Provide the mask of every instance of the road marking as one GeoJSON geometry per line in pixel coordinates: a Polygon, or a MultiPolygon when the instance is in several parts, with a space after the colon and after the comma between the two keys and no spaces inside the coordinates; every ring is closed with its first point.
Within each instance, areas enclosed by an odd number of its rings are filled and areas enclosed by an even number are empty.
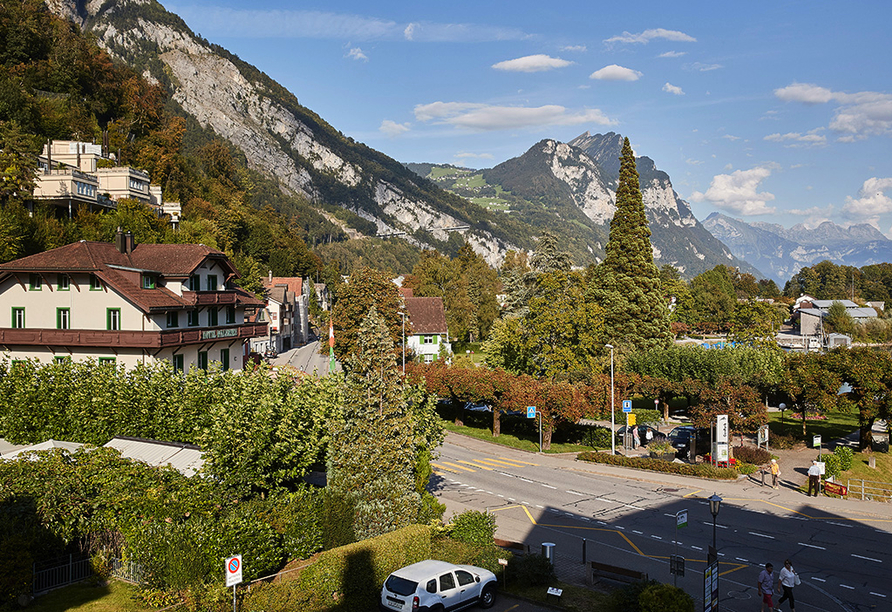
{"type": "Polygon", "coordinates": [[[770,539],[775,539],[775,537],[773,536],[762,534],[755,532],[749,532],[749,534],[755,536],[770,539]]]}
{"type": "Polygon", "coordinates": [[[726,556],[725,553],[718,552],[717,555],[720,556],[724,556],[722,557],[726,556]]]}
{"type": "Polygon", "coordinates": [[[625,530],[625,527],[618,525],[617,525],[613,527],[616,529],[623,530],[625,530]]]}
{"type": "MultiPolygon", "coordinates": [[[[703,521],[702,524],[710,527],[714,525],[714,523],[703,521]]],[[[727,526],[726,526],[719,524],[715,524],[715,526],[721,529],[727,529],[727,526]]]]}
{"type": "Polygon", "coordinates": [[[487,494],[493,495],[493,492],[489,491],[486,491],[487,494]]]}
{"type": "Polygon", "coordinates": [[[674,514],[664,513],[664,516],[674,518],[677,516],[674,514]]]}
{"type": "Polygon", "coordinates": [[[482,469],[489,471],[493,471],[493,468],[489,467],[481,466],[469,461],[457,460],[457,462],[463,464],[472,466],[477,468],[482,469]]]}
{"type": "Polygon", "coordinates": [[[852,556],[860,559],[867,560],[879,563],[882,563],[882,561],[877,559],[867,557],[854,554],[850,555],[852,556]]]}
{"type": "Polygon", "coordinates": [[[573,495],[582,496],[586,496],[586,494],[572,490],[566,490],[565,492],[570,494],[573,495]]]}
{"type": "Polygon", "coordinates": [[[584,516],[579,518],[583,519],[582,520],[586,521],[590,521],[592,520],[587,517],[584,516]]]}
{"type": "Polygon", "coordinates": [[[844,524],[836,522],[828,521],[828,524],[848,528],[852,528],[852,525],[844,524]]]}
{"type": "Polygon", "coordinates": [[[508,501],[513,501],[511,502],[517,501],[513,498],[508,498],[507,497],[508,501]]]}
{"type": "Polygon", "coordinates": [[[504,495],[500,494],[497,494],[498,497],[503,498],[504,498],[504,495]]]}
{"type": "Polygon", "coordinates": [[[748,563],[750,562],[746,559],[737,557],[735,559],[742,562],[748,563]]]}
{"type": "Polygon", "coordinates": [[[556,487],[549,485],[545,484],[541,484],[543,487],[551,489],[556,490],[556,487]]]}
{"type": "Polygon", "coordinates": [[[528,465],[533,466],[539,466],[539,464],[535,463],[527,462],[510,458],[500,457],[500,459],[528,465]]]}
{"type": "MultiPolygon", "coordinates": [[[[459,473],[458,470],[446,467],[442,465],[440,465],[436,463],[431,463],[431,466],[439,469],[454,473],[459,473]]],[[[462,470],[467,469],[465,468],[461,468],[458,466],[462,470]]],[[[472,470],[467,470],[470,471],[474,471],[472,470]]]]}
{"type": "Polygon", "coordinates": [[[651,537],[652,538],[660,540],[662,540],[662,537],[655,535],[652,534],[651,537]]]}
{"type": "Polygon", "coordinates": [[[855,590],[855,587],[843,584],[840,584],[840,587],[852,590],[855,590]]]}
{"type": "Polygon", "coordinates": [[[643,535],[643,532],[637,530],[633,530],[633,533],[641,535],[643,535]]]}
{"type": "Polygon", "coordinates": [[[822,550],[826,550],[826,548],[820,546],[803,543],[798,543],[798,545],[822,550]]]}
{"type": "Polygon", "coordinates": [[[534,481],[525,478],[519,477],[518,478],[518,479],[524,482],[531,483],[534,481]]]}
{"type": "Polygon", "coordinates": [[[816,577],[812,577],[812,580],[818,581],[824,583],[826,582],[826,580],[821,578],[816,577]]]}
{"type": "Polygon", "coordinates": [[[537,504],[535,507],[540,509],[544,509],[544,507],[540,505],[537,504]]]}
{"type": "MultiPolygon", "coordinates": [[[[446,465],[449,466],[465,471],[470,472],[472,473],[476,471],[476,470],[471,469],[454,463],[446,462],[442,462],[446,465]]],[[[437,466],[440,467],[442,466],[437,466]]]]}
{"type": "Polygon", "coordinates": [[[879,593],[875,592],[869,592],[869,594],[880,597],[885,598],[886,598],[886,595],[884,594],[879,593]]]}
{"type": "Polygon", "coordinates": [[[512,463],[507,461],[485,458],[487,459],[481,459],[475,460],[481,463],[489,465],[493,465],[497,467],[506,467],[504,466],[513,467],[522,467],[524,466],[517,463],[512,463]]]}
{"type": "Polygon", "coordinates": [[[704,550],[700,547],[696,546],[693,546],[690,548],[701,551],[704,550]]]}

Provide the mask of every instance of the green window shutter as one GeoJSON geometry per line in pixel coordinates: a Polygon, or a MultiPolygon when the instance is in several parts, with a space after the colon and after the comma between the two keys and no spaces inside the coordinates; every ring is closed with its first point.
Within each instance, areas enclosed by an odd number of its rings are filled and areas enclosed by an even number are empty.
{"type": "Polygon", "coordinates": [[[230,350],[227,348],[224,349],[221,349],[220,358],[221,360],[222,370],[230,370],[230,350]]]}
{"type": "Polygon", "coordinates": [[[11,327],[14,329],[25,329],[25,307],[12,307],[11,327]]]}

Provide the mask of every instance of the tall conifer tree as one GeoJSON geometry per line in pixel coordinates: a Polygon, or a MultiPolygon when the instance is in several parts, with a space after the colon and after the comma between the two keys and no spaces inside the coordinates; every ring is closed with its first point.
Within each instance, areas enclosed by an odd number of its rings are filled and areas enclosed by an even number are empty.
{"type": "Polygon", "coordinates": [[[648,224],[644,207],[634,155],[628,138],[625,138],[622,150],[619,185],[616,194],[616,210],[612,221],[605,259],[595,270],[590,287],[590,298],[605,309],[605,335],[613,345],[634,349],[641,349],[667,345],[671,339],[668,308],[661,289],[659,272],[654,263],[648,224]]]}

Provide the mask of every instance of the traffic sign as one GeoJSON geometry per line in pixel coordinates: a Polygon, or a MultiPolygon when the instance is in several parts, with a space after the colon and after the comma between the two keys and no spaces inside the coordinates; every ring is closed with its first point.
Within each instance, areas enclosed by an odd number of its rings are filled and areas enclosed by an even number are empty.
{"type": "Polygon", "coordinates": [[[527,418],[535,418],[536,414],[536,407],[534,406],[527,406],[527,410],[526,414],[527,418]]]}
{"type": "Polygon", "coordinates": [[[227,587],[236,585],[242,582],[242,555],[236,555],[226,559],[225,565],[226,581],[226,585],[227,587]]]}
{"type": "Polygon", "coordinates": [[[818,448],[820,448],[822,444],[822,440],[821,435],[814,435],[813,438],[813,447],[818,448]]]}
{"type": "Polygon", "coordinates": [[[685,508],[685,510],[681,510],[676,513],[676,519],[677,523],[676,526],[677,528],[686,527],[688,520],[688,512],[685,508]]]}
{"type": "Polygon", "coordinates": [[[630,400],[623,400],[622,403],[622,411],[625,413],[631,413],[632,409],[632,401],[630,400]]]}
{"type": "Polygon", "coordinates": [[[633,426],[636,425],[636,419],[637,415],[633,413],[629,413],[627,416],[629,426],[633,426]]]}
{"type": "Polygon", "coordinates": [[[678,555],[670,555],[670,574],[683,577],[685,573],[685,558],[678,555]]]}

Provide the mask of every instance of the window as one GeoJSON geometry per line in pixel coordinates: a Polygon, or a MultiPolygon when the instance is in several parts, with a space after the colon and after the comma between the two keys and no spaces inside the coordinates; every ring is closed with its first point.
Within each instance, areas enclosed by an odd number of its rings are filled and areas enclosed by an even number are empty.
{"type": "Polygon", "coordinates": [[[427,363],[432,363],[434,359],[434,355],[430,354],[425,354],[424,357],[424,362],[427,363]]]}
{"type": "Polygon", "coordinates": [[[205,350],[204,352],[198,352],[198,367],[204,370],[208,370],[208,354],[205,350]]]}
{"type": "Polygon", "coordinates": [[[184,356],[181,354],[177,354],[172,356],[172,365],[175,372],[184,372],[184,356]]]}
{"type": "Polygon", "coordinates": [[[456,570],[455,573],[459,586],[466,586],[475,582],[474,576],[470,573],[466,571],[462,570],[456,570]]]}
{"type": "Polygon", "coordinates": [[[54,360],[56,364],[70,363],[71,361],[71,357],[69,356],[56,356],[55,355],[54,360]]]}
{"type": "Polygon", "coordinates": [[[142,277],[142,289],[154,289],[156,285],[155,281],[155,277],[151,275],[143,274],[142,277]]]}
{"type": "Polygon", "coordinates": [[[208,326],[218,326],[218,308],[210,308],[208,311],[208,326]]]}
{"type": "Polygon", "coordinates": [[[70,279],[69,275],[65,274],[58,274],[57,279],[57,287],[59,291],[70,291],[70,279]]]}
{"type": "Polygon", "coordinates": [[[117,360],[113,357],[100,357],[98,360],[99,365],[115,365],[116,361],[117,360]]]}
{"type": "Polygon", "coordinates": [[[451,589],[455,587],[455,583],[453,575],[451,573],[447,573],[440,576],[439,580],[441,592],[447,590],[451,589]]]}
{"type": "Polygon", "coordinates": [[[96,192],[96,187],[93,185],[76,181],[75,182],[78,195],[84,195],[90,197],[94,197],[96,192]]]}
{"type": "Polygon", "coordinates": [[[236,323],[236,310],[234,305],[229,305],[226,309],[226,324],[232,324],[236,323]]]}
{"type": "Polygon", "coordinates": [[[191,310],[187,312],[187,325],[191,327],[199,326],[199,310],[191,310]]]}
{"type": "Polygon", "coordinates": [[[121,329],[121,314],[120,309],[116,308],[107,308],[107,330],[112,331],[117,331],[121,329]]]}
{"type": "Polygon", "coordinates": [[[428,581],[426,585],[426,591],[429,593],[436,593],[437,587],[437,583],[436,578],[432,580],[428,581]]]}
{"type": "Polygon", "coordinates": [[[179,327],[179,311],[168,311],[166,315],[166,326],[169,328],[174,328],[179,327]]]}
{"type": "Polygon", "coordinates": [[[226,349],[221,349],[220,356],[221,363],[223,371],[230,369],[230,364],[229,366],[230,358],[230,351],[227,347],[226,349]]]}
{"type": "Polygon", "coordinates": [[[438,336],[433,336],[427,335],[422,337],[421,345],[422,344],[437,344],[437,342],[438,336]]]}
{"type": "Polygon", "coordinates": [[[56,310],[57,318],[56,316],[57,329],[70,329],[70,308],[57,308],[56,310]]]}
{"type": "Polygon", "coordinates": [[[196,275],[192,275],[189,279],[188,287],[190,291],[200,291],[200,276],[196,275]]]}
{"type": "Polygon", "coordinates": [[[29,285],[29,291],[42,291],[42,277],[38,274],[30,274],[29,285]]]}
{"type": "Polygon", "coordinates": [[[90,277],[90,290],[93,291],[102,290],[103,288],[101,281],[94,273],[90,277]]]}
{"type": "Polygon", "coordinates": [[[25,329],[25,307],[12,307],[11,327],[14,329],[25,329]]]}
{"type": "Polygon", "coordinates": [[[216,291],[218,286],[217,283],[217,275],[207,275],[207,291],[216,291]]]}

